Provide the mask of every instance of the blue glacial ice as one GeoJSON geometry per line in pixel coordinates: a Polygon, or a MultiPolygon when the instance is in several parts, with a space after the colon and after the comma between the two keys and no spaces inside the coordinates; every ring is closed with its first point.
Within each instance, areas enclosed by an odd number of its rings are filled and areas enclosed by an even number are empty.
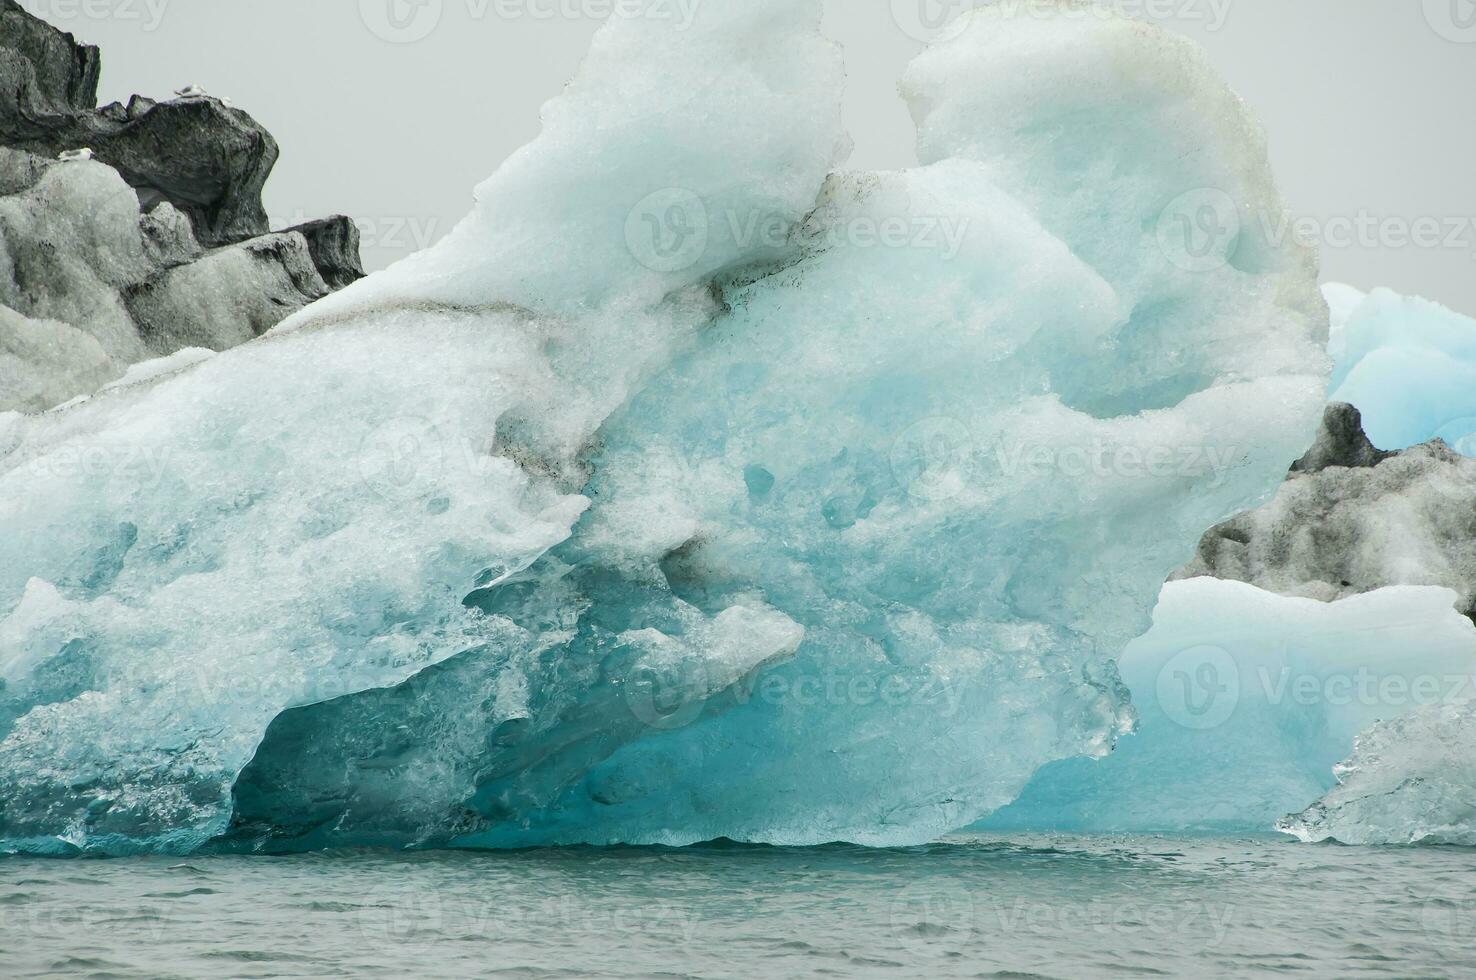
{"type": "MultiPolygon", "coordinates": [[[[1073,760],[1044,767],[1016,803],[986,820],[986,827],[1097,831],[1265,831],[1276,825],[1304,839],[1355,843],[1476,842],[1473,783],[1462,759],[1473,726],[1471,668],[1476,662],[1470,550],[1476,463],[1436,440],[1398,451],[1379,451],[1364,437],[1359,413],[1345,404],[1331,406],[1318,440],[1271,501],[1207,532],[1194,559],[1164,592],[1151,633],[1129,646],[1119,666],[1141,716],[1140,728],[1101,763],[1073,760]]],[[[1337,327],[1357,308],[1393,342],[1417,349],[1443,321],[1448,345],[1476,325],[1423,302],[1329,286],[1336,352],[1344,341],[1337,327]]],[[[1405,410],[1428,379],[1423,373],[1390,374],[1387,348],[1377,348],[1378,372],[1361,374],[1381,409],[1387,445],[1390,423],[1411,424],[1401,442],[1430,428],[1405,410]]]]}
{"type": "Polygon", "coordinates": [[[1362,413],[1367,434],[1379,449],[1397,450],[1438,438],[1466,456],[1476,456],[1476,322],[1433,302],[1380,288],[1366,294],[1345,285],[1330,285],[1324,289],[1332,311],[1330,353],[1334,360],[1332,400],[1354,404],[1362,413]]]}
{"type": "Polygon", "coordinates": [[[1335,785],[1334,768],[1349,754],[1359,733],[1376,724],[1428,709],[1454,708],[1476,701],[1476,625],[1454,610],[1455,592],[1430,586],[1394,586],[1333,602],[1277,595],[1244,583],[1201,578],[1167,584],[1155,612],[1153,628],[1124,651],[1119,668],[1141,717],[1138,734],[1122,740],[1106,760],[1068,759],[1042,768],[1019,800],[982,823],[990,829],[1050,829],[1099,832],[1265,832],[1287,814],[1309,807],[1335,785]]]}
{"type": "Polygon", "coordinates": [[[38,417],[0,416],[0,832],[5,848],[49,852],[380,844],[680,843],[722,836],[754,842],[916,844],[1011,802],[1042,764],[1108,752],[1134,719],[1113,660],[1145,628],[1160,585],[1210,525],[1265,498],[1312,439],[1325,395],[1327,311],[1311,256],[1230,218],[1280,209],[1259,129],[1190,43],[1129,20],[1073,16],[1080,6],[981,9],[913,62],[903,86],[919,128],[920,168],[887,174],[842,171],[841,54],[818,34],[819,4],[805,0],[708,0],[684,33],[664,19],[619,15],[599,32],[576,80],[545,108],[543,133],[478,188],[474,212],[439,246],[310,307],[255,343],[136,374],[90,399],[38,417]]]}
{"type": "Polygon", "coordinates": [[[1278,823],[1279,829],[1306,842],[1334,840],[1354,845],[1440,844],[1476,847],[1476,712],[1471,703],[1431,704],[1407,715],[1381,722],[1360,735],[1350,756],[1335,768],[1337,785],[1306,810],[1288,816],[1278,823]]]}

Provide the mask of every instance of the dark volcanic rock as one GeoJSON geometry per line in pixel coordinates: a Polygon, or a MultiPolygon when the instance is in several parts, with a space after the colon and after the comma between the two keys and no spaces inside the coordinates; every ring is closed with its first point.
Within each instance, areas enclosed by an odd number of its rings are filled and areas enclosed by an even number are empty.
{"type": "Polygon", "coordinates": [[[347,217],[335,216],[296,226],[287,230],[299,233],[305,238],[315,266],[330,289],[339,290],[365,276],[360,257],[360,233],[356,224],[347,217]]]}
{"type": "Polygon", "coordinates": [[[138,96],[97,109],[99,51],[31,16],[13,0],[0,0],[0,259],[0,410],[38,411],[94,390],[138,361],[194,346],[222,350],[258,336],[303,306],[362,277],[358,230],[348,218],[332,217],[273,234],[261,202],[262,188],[278,157],[277,143],[249,114],[196,92],[164,103],[138,96]]]}
{"type": "Polygon", "coordinates": [[[207,247],[232,243],[270,231],[260,194],[280,152],[271,135],[246,113],[209,98],[189,98],[160,103],[140,98],[98,109],[95,101],[100,70],[100,52],[32,16],[12,0],[0,0],[0,95],[0,143],[47,157],[84,146],[93,150],[95,158],[115,168],[138,191],[146,208],[166,200],[191,218],[197,239],[207,247]]]}
{"type": "Polygon", "coordinates": [[[190,217],[198,241],[208,247],[234,243],[271,231],[260,195],[280,153],[274,138],[249,115],[211,98],[191,98],[155,104],[134,118],[115,123],[106,111],[80,118],[80,126],[41,144],[41,149],[55,153],[78,146],[90,147],[98,160],[114,167],[137,190],[145,209],[166,201],[190,217]]]}
{"type": "Polygon", "coordinates": [[[35,138],[68,124],[78,114],[92,112],[96,105],[96,93],[101,71],[100,53],[96,47],[78,44],[73,36],[61,32],[32,16],[12,0],[0,0],[0,134],[5,140],[35,138]]]}
{"type": "MultiPolygon", "coordinates": [[[[260,195],[280,153],[274,138],[247,113],[208,96],[192,96],[161,102],[136,96],[127,103],[96,107],[100,52],[30,15],[13,0],[0,1],[0,144],[50,157],[71,149],[90,147],[96,159],[113,167],[136,189],[146,210],[165,200],[190,217],[197,240],[206,247],[233,244],[271,231],[260,195]]],[[[340,249],[325,248],[335,264],[323,270],[325,281],[342,282],[358,262],[340,253],[349,246],[346,239],[340,249]]]]}
{"type": "Polygon", "coordinates": [[[1207,576],[1246,582],[1275,593],[1330,601],[1392,585],[1430,585],[1451,588],[1460,595],[1459,610],[1476,620],[1476,460],[1456,453],[1440,440],[1392,453],[1376,450],[1365,437],[1357,410],[1348,405],[1331,405],[1314,448],[1295,467],[1272,501],[1257,510],[1243,513],[1205,533],[1195,558],[1173,579],[1207,576]]]}
{"type": "Polygon", "coordinates": [[[1314,446],[1292,466],[1292,473],[1316,473],[1331,467],[1364,468],[1376,466],[1397,453],[1378,450],[1368,438],[1363,429],[1361,413],[1354,406],[1343,403],[1333,403],[1326,407],[1323,421],[1314,446]]]}

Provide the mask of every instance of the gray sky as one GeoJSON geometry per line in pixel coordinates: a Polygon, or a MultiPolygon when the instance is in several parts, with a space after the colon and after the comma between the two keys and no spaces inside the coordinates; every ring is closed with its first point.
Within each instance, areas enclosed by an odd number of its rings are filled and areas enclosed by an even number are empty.
{"type": "MultiPolygon", "coordinates": [[[[26,8],[104,50],[103,99],[164,95],[193,82],[251,112],[276,135],[284,154],[267,189],[267,208],[280,225],[331,212],[349,213],[365,226],[367,265],[378,268],[444,235],[469,208],[471,188],[538,131],[538,107],[569,78],[610,0],[19,0],[26,8]]],[[[1322,241],[1324,277],[1365,287],[1385,285],[1476,312],[1476,0],[1108,0],[1200,41],[1223,74],[1264,118],[1284,195],[1294,211],[1308,220],[1303,233],[1322,241]]],[[[847,45],[847,117],[858,148],[850,166],[883,169],[914,163],[913,128],[894,86],[937,11],[968,0],[827,0],[827,34],[847,45]]],[[[695,0],[669,0],[677,14],[695,0]]]]}

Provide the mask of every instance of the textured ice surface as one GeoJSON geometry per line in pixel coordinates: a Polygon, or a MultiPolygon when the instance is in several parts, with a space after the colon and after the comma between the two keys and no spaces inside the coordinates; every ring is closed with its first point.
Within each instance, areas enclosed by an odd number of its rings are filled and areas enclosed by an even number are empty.
{"type": "Polygon", "coordinates": [[[1433,706],[1375,726],[1359,737],[1352,755],[1335,769],[1338,785],[1314,805],[1281,821],[1278,828],[1305,841],[1335,840],[1354,845],[1404,844],[1419,843],[1476,846],[1476,712],[1470,704],[1433,706]]]}
{"type": "Polygon", "coordinates": [[[501,633],[500,625],[461,607],[467,576],[485,564],[526,562],[563,536],[583,502],[532,489],[514,463],[437,445],[419,467],[404,465],[403,444],[433,438],[415,419],[437,419],[467,435],[491,437],[491,422],[505,404],[498,372],[516,368],[517,354],[477,323],[421,323],[403,319],[281,338],[221,355],[160,381],[107,391],[78,406],[35,418],[0,417],[0,589],[6,615],[0,619],[0,820],[11,843],[44,850],[72,845],[112,850],[142,845],[187,848],[223,828],[231,784],[273,717],[284,708],[403,679],[428,664],[501,633]]]}
{"type": "Polygon", "coordinates": [[[1452,608],[1453,592],[1437,588],[1392,587],[1331,603],[1278,596],[1241,583],[1204,578],[1166,585],[1150,632],[1127,647],[1119,668],[1142,718],[1137,733],[1120,741],[1114,753],[1104,760],[1072,759],[1044,767],[1017,802],[991,817],[983,826],[1103,832],[1200,831],[1267,831],[1286,813],[1307,807],[1333,785],[1335,765],[1349,753],[1359,732],[1376,722],[1432,706],[1463,704],[1476,698],[1476,627],[1452,608]]]}
{"type": "Polygon", "coordinates": [[[1333,311],[1330,349],[1335,363],[1332,385],[1333,400],[1351,403],[1361,410],[1368,435],[1380,449],[1400,449],[1440,437],[1464,455],[1476,455],[1476,321],[1424,299],[1402,296],[1383,288],[1366,295],[1346,286],[1332,285],[1325,289],[1333,311]]]}
{"type": "Polygon", "coordinates": [[[10,731],[0,744],[0,826],[11,847],[189,847],[224,829],[245,845],[702,840],[919,842],[1007,803],[1045,761],[1106,751],[1131,719],[1111,658],[1145,626],[1154,595],[1206,526],[1262,499],[1311,439],[1326,383],[1326,313],[1309,255],[1243,233],[1203,242],[1201,207],[1279,208],[1257,128],[1191,45],[1130,21],[980,13],[917,61],[906,78],[925,166],[897,174],[831,173],[843,153],[840,53],[819,37],[816,2],[710,0],[685,32],[661,18],[616,16],[599,34],[577,80],[545,109],[545,131],[479,189],[476,211],[438,247],[315,305],[260,341],[34,421],[0,417],[0,445],[13,445],[0,491],[0,637],[10,731]],[[62,471],[61,455],[89,447],[168,462],[151,488],[136,474],[62,471]]]}
{"type": "MultiPolygon", "coordinates": [[[[524,638],[513,624],[462,605],[466,594],[525,566],[567,534],[588,501],[554,487],[644,363],[691,339],[715,308],[704,268],[692,276],[699,286],[654,309],[594,310],[576,323],[537,315],[510,303],[537,298],[491,282],[474,305],[408,299],[380,304],[374,316],[276,334],[160,380],[106,392],[72,409],[36,418],[0,417],[0,609],[0,668],[6,672],[0,748],[0,823],[11,846],[32,849],[190,848],[225,827],[231,786],[273,718],[284,709],[396,683],[446,656],[486,648],[512,657],[524,638]]],[[[692,106],[689,90],[657,84],[626,114],[679,128],[652,134],[704,150],[685,170],[653,175],[711,191],[735,210],[772,211],[797,221],[810,206],[839,145],[840,56],[813,31],[818,12],[776,4],[709,6],[708,34],[644,47],[645,20],[622,22],[602,32],[602,44],[640,53],[632,75],[680,60],[690,73],[707,58],[722,101],[692,106]],[[703,140],[691,127],[716,108],[732,111],[722,125],[739,127],[726,143],[703,140]],[[785,32],[759,51],[751,33],[764,25],[785,32]],[[729,153],[749,170],[725,168],[729,153]]],[[[611,290],[640,278],[610,264],[617,254],[629,255],[622,224],[612,229],[604,253],[568,252],[566,215],[538,227],[508,225],[503,248],[509,256],[537,244],[541,268],[572,267],[591,279],[608,274],[611,290]]],[[[583,121],[554,107],[549,128],[549,206],[583,175],[618,166],[587,133],[604,122],[592,107],[583,121]]],[[[757,663],[793,647],[796,635],[769,611],[743,607],[683,633],[725,634],[735,663],[757,663]]],[[[630,639],[658,660],[675,646],[638,629],[630,639]]],[[[613,98],[618,72],[588,84],[596,100],[613,98]]],[[[514,666],[500,684],[515,698],[520,675],[514,666]]],[[[487,270],[505,270],[503,256],[489,254],[487,270]]],[[[383,718],[382,731],[400,731],[399,719],[383,718]]],[[[634,159],[624,178],[644,178],[634,159]]],[[[660,301],[664,285],[640,287],[660,301]]],[[[645,138],[637,128],[615,147],[645,138]]]]}

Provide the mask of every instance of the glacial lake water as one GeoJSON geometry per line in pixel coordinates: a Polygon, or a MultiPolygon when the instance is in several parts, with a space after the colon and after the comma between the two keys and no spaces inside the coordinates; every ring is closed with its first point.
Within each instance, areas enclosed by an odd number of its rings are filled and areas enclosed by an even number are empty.
{"type": "Polygon", "coordinates": [[[1451,977],[1476,975],[1476,851],[1440,848],[1367,849],[1302,845],[1278,838],[1083,837],[1034,835],[1008,838],[957,836],[920,848],[871,850],[848,846],[785,849],[716,844],[690,848],[427,853],[341,852],[284,857],[207,857],[65,861],[22,858],[0,859],[0,976],[187,977],[864,977],[1376,976],[1451,977]]]}

